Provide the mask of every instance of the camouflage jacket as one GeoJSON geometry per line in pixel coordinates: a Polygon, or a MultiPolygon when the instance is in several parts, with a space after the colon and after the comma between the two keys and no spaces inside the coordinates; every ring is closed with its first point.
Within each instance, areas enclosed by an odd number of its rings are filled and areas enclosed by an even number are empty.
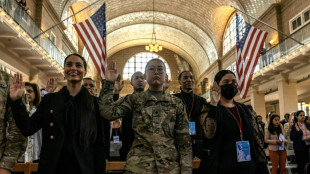
{"type": "Polygon", "coordinates": [[[9,78],[10,76],[6,73],[2,71],[0,71],[0,132],[0,168],[4,168],[12,171],[13,168],[18,160],[24,152],[26,147],[26,137],[23,136],[20,131],[17,127],[13,118],[12,112],[10,107],[9,106],[7,101],[9,93],[9,78]]]}
{"type": "Polygon", "coordinates": [[[99,107],[101,115],[106,119],[113,120],[130,115],[133,115],[132,127],[135,133],[135,138],[132,147],[127,156],[127,161],[125,169],[129,173],[151,173],[174,174],[182,173],[187,174],[192,173],[192,153],[189,132],[189,123],[184,106],[179,98],[163,92],[161,100],[157,100],[149,91],[142,92],[138,94],[131,94],[113,103],[113,82],[103,80],[103,87],[100,96],[99,107]]]}

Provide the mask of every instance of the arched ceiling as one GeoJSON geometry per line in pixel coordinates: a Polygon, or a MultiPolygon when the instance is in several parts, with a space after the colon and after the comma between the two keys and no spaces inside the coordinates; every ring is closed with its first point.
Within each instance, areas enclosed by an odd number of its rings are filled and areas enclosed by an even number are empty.
{"type": "MultiPolygon", "coordinates": [[[[157,39],[159,44],[163,45],[164,49],[169,49],[180,55],[190,64],[194,71],[195,76],[197,77],[221,56],[221,40],[226,23],[230,16],[235,10],[229,6],[237,7],[256,17],[262,14],[275,0],[183,0],[154,0],[154,20],[157,39]]],[[[149,43],[151,39],[153,18],[152,5],[153,0],[132,0],[128,1],[120,0],[106,0],[107,36],[107,46],[108,56],[126,48],[139,45],[145,45],[149,43]]],[[[49,0],[61,18],[66,9],[71,7],[75,13],[91,4],[97,0],[49,0]]],[[[80,22],[86,19],[94,13],[102,4],[104,0],[101,1],[77,15],[76,16],[76,21],[80,22]]]]}

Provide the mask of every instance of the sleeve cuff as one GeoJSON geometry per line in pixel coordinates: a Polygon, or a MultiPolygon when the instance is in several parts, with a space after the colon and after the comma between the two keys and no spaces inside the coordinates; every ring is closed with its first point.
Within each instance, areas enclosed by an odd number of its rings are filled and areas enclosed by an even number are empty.
{"type": "Polygon", "coordinates": [[[114,89],[114,82],[112,81],[108,81],[104,79],[102,82],[102,88],[107,89],[114,89]]]}
{"type": "Polygon", "coordinates": [[[3,157],[1,160],[0,164],[0,168],[3,168],[8,170],[13,171],[14,166],[15,167],[17,160],[16,161],[14,157],[3,157]]]}

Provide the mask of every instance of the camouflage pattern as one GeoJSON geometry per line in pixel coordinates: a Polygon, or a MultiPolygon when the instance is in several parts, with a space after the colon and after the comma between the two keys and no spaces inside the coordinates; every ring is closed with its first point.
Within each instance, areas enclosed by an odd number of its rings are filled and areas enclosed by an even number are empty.
{"type": "Polygon", "coordinates": [[[26,148],[26,137],[23,136],[18,128],[15,123],[10,107],[8,105],[7,101],[9,93],[9,80],[10,76],[6,73],[2,71],[0,71],[0,132],[0,168],[4,168],[12,171],[12,170],[15,165],[17,161],[22,155],[24,152],[26,148]]]}
{"type": "Polygon", "coordinates": [[[133,116],[132,126],[135,133],[135,139],[131,149],[128,154],[125,169],[127,173],[132,173],[151,174],[155,173],[170,174],[177,174],[181,173],[188,174],[192,173],[192,154],[189,131],[189,123],[183,103],[179,98],[163,92],[162,99],[158,100],[147,90],[147,91],[136,94],[131,94],[113,103],[113,82],[103,80],[103,87],[100,96],[99,107],[101,115],[106,119],[113,120],[130,115],[133,116]]]}

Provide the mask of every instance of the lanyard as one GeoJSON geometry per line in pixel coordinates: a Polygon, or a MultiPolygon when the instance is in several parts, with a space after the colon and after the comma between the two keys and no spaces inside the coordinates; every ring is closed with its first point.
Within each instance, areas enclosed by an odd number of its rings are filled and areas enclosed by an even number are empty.
{"type": "MultiPolygon", "coordinates": [[[[118,128],[114,128],[116,135],[114,136],[117,136],[118,132],[118,128]]],[[[114,121],[113,123],[113,128],[114,126],[114,121]]]]}
{"type": "Polygon", "coordinates": [[[241,141],[243,141],[242,125],[242,122],[240,114],[237,106],[235,105],[239,118],[239,123],[237,119],[231,111],[225,106],[224,106],[226,109],[230,114],[236,121],[238,125],[240,132],[241,141]]]}
{"type": "Polygon", "coordinates": [[[192,110],[193,110],[194,102],[194,95],[193,93],[192,102],[191,110],[189,113],[189,110],[185,101],[185,98],[184,100],[182,93],[181,95],[182,99],[184,104],[185,104],[186,109],[189,115],[189,119],[190,121],[192,110]]]}

